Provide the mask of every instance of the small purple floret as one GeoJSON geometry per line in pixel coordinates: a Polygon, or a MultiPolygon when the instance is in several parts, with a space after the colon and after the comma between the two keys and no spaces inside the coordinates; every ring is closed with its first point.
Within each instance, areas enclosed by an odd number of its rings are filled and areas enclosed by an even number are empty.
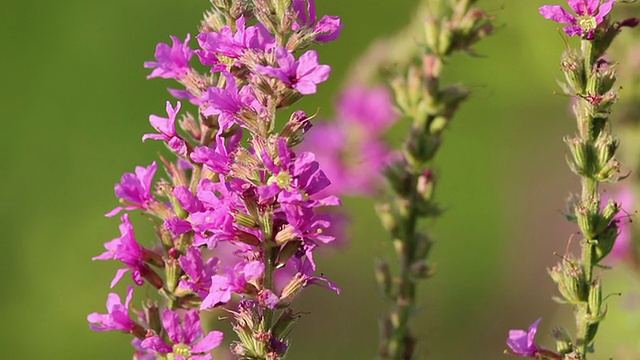
{"type": "Polygon", "coordinates": [[[294,88],[301,94],[305,95],[314,94],[317,88],[316,84],[326,81],[330,74],[331,68],[327,65],[318,65],[317,51],[311,50],[306,52],[296,61],[294,57],[286,48],[281,46],[275,49],[276,60],[279,66],[278,68],[270,66],[257,65],[256,68],[259,73],[277,78],[290,87],[294,88]]]}
{"type": "Polygon", "coordinates": [[[153,69],[152,73],[146,77],[149,79],[154,77],[169,78],[179,80],[185,77],[191,69],[189,62],[193,54],[193,50],[189,48],[188,43],[190,39],[190,35],[188,34],[183,44],[180,39],[174,36],[171,37],[173,44],[170,46],[164,43],[159,43],[156,48],[155,55],[157,61],[144,62],[144,67],[153,69]]]}
{"type": "Polygon", "coordinates": [[[515,355],[531,357],[535,357],[541,349],[535,342],[534,339],[538,326],[542,319],[543,318],[539,318],[529,327],[528,331],[520,330],[509,330],[509,337],[507,340],[507,344],[515,355]]]}

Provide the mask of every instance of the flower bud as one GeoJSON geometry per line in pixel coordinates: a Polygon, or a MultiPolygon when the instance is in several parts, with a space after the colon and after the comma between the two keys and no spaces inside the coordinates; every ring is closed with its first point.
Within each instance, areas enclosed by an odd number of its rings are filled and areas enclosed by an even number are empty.
{"type": "Polygon", "coordinates": [[[587,82],[585,73],[584,62],[582,58],[572,49],[568,49],[563,52],[561,60],[560,69],[564,72],[568,87],[568,90],[572,92],[569,95],[585,94],[586,82],[587,82]]]}
{"type": "Polygon", "coordinates": [[[300,316],[299,315],[295,315],[292,309],[288,308],[288,309],[284,310],[280,316],[272,327],[272,335],[277,338],[282,338],[288,334],[290,330],[293,326],[299,320],[300,316]]]}
{"type": "Polygon", "coordinates": [[[200,141],[202,137],[202,130],[197,122],[191,113],[186,113],[188,114],[183,115],[179,121],[179,125],[182,130],[186,133],[195,141],[200,141]]]}
{"type": "Polygon", "coordinates": [[[437,53],[439,46],[439,29],[438,18],[430,16],[425,20],[424,27],[425,36],[427,51],[427,53],[437,53]]]}
{"type": "Polygon", "coordinates": [[[166,277],[166,282],[167,288],[170,293],[173,293],[177,287],[179,279],[182,274],[182,269],[181,269],[177,260],[169,258],[170,259],[166,259],[165,273],[166,277]]]}
{"type": "Polygon", "coordinates": [[[612,250],[615,244],[615,242],[619,234],[619,229],[617,223],[613,220],[605,230],[600,233],[598,237],[598,241],[595,248],[595,261],[598,262],[607,256],[612,250]]]}
{"type": "Polygon", "coordinates": [[[577,207],[575,212],[578,225],[581,231],[585,237],[589,239],[593,239],[597,237],[598,232],[599,218],[598,209],[593,209],[589,207],[582,203],[577,207]]]}
{"type": "MultiPolygon", "coordinates": [[[[278,258],[276,264],[276,268],[280,268],[284,266],[289,259],[299,250],[302,243],[301,241],[294,241],[288,240],[285,244],[281,249],[278,255],[278,258]]],[[[278,241],[276,238],[276,242],[278,241]]]]}
{"type": "Polygon", "coordinates": [[[391,275],[389,265],[387,260],[377,259],[375,263],[375,277],[378,288],[382,294],[386,298],[391,298],[391,275]]]}
{"type": "Polygon", "coordinates": [[[588,150],[588,146],[578,137],[570,138],[565,136],[564,140],[567,145],[568,146],[573,157],[573,164],[568,160],[570,166],[576,175],[587,175],[592,167],[588,150]]]}
{"type": "Polygon", "coordinates": [[[289,120],[279,135],[287,140],[287,146],[292,147],[302,142],[304,136],[313,125],[310,121],[310,117],[308,117],[302,110],[296,110],[291,116],[289,120]]]}
{"type": "Polygon", "coordinates": [[[147,300],[146,303],[143,303],[143,308],[145,316],[145,319],[149,328],[157,334],[160,334],[163,328],[161,320],[159,308],[155,302],[151,300],[147,300]]]}
{"type": "Polygon", "coordinates": [[[620,170],[621,164],[617,160],[613,160],[601,168],[599,172],[595,176],[597,180],[604,182],[611,182],[615,174],[617,174],[620,170]]]}
{"type": "Polygon", "coordinates": [[[405,161],[401,160],[392,163],[387,166],[383,169],[383,174],[388,183],[394,191],[397,194],[402,197],[407,197],[411,192],[411,174],[407,170],[407,165],[405,161]]]}
{"type": "Polygon", "coordinates": [[[602,290],[600,285],[600,281],[597,279],[592,282],[589,291],[588,303],[589,309],[590,314],[600,315],[602,300],[602,290]]]}
{"type": "Polygon", "coordinates": [[[431,201],[433,196],[435,185],[435,179],[433,173],[431,169],[427,169],[418,177],[416,187],[416,192],[424,201],[429,202],[431,201]]]}
{"type": "Polygon", "coordinates": [[[556,348],[558,352],[563,355],[570,353],[573,349],[573,345],[572,340],[566,329],[562,328],[554,328],[552,331],[552,335],[556,342],[556,348]]]}
{"type": "Polygon", "coordinates": [[[438,41],[438,46],[436,49],[437,53],[441,55],[449,55],[453,47],[453,38],[454,40],[453,31],[453,27],[451,23],[443,20],[440,26],[440,31],[438,41]]]}
{"type": "Polygon", "coordinates": [[[281,292],[280,299],[282,304],[287,304],[291,303],[297,294],[303,289],[307,282],[307,277],[300,273],[296,273],[292,278],[289,283],[285,285],[281,292]]]}
{"type": "Polygon", "coordinates": [[[397,217],[395,213],[390,204],[385,202],[386,203],[380,203],[376,204],[375,208],[383,226],[390,234],[394,234],[398,232],[399,228],[397,217]]]}
{"type": "Polygon", "coordinates": [[[586,300],[586,287],[584,283],[584,275],[580,267],[573,263],[573,260],[569,259],[563,259],[562,262],[548,270],[549,274],[558,287],[559,291],[564,298],[565,302],[574,305],[586,300]]]}
{"type": "Polygon", "coordinates": [[[247,228],[253,228],[257,227],[257,223],[253,217],[245,213],[241,212],[236,212],[232,214],[236,224],[243,226],[247,228]]]}
{"type": "Polygon", "coordinates": [[[418,260],[413,263],[410,268],[412,276],[417,279],[427,279],[433,277],[436,273],[436,266],[430,266],[427,260],[421,259],[423,260],[418,260]]]}
{"type": "Polygon", "coordinates": [[[595,143],[595,149],[597,158],[598,166],[598,170],[607,165],[611,159],[612,161],[619,144],[619,140],[615,139],[609,134],[601,133],[595,143]]]}

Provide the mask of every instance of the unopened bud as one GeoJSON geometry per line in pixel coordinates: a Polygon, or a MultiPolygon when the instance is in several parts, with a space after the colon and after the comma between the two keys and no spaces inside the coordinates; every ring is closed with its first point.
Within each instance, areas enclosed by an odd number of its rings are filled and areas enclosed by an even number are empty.
{"type": "Polygon", "coordinates": [[[380,291],[385,298],[391,298],[391,276],[388,261],[378,259],[375,263],[375,276],[376,282],[380,291]]]}
{"type": "Polygon", "coordinates": [[[376,204],[375,208],[383,226],[390,234],[394,234],[398,231],[399,227],[398,222],[395,215],[391,205],[385,202],[386,203],[380,203],[376,204]]]}
{"type": "Polygon", "coordinates": [[[163,328],[160,316],[160,312],[158,307],[156,303],[151,300],[147,300],[147,302],[143,304],[143,307],[148,327],[157,334],[160,334],[163,328]]]}
{"type": "Polygon", "coordinates": [[[233,217],[236,223],[247,228],[253,228],[257,226],[255,219],[251,216],[245,213],[241,212],[235,212],[234,214],[233,212],[233,217]]]}
{"type": "Polygon", "coordinates": [[[278,255],[277,263],[276,264],[276,268],[283,267],[290,258],[299,250],[302,243],[301,241],[293,241],[289,240],[281,249],[278,255]]]}
{"type": "Polygon", "coordinates": [[[556,342],[556,348],[559,354],[567,354],[573,351],[573,343],[571,338],[566,329],[562,328],[554,328],[552,331],[552,335],[556,342]]]}
{"type": "Polygon", "coordinates": [[[287,140],[287,145],[292,147],[298,144],[303,140],[304,136],[313,125],[310,121],[310,117],[308,117],[302,110],[296,110],[291,116],[288,122],[283,129],[279,135],[287,140]]]}
{"type": "Polygon", "coordinates": [[[589,290],[589,295],[588,299],[589,311],[591,314],[598,315],[600,314],[602,301],[602,291],[599,279],[593,281],[589,290]]]}
{"type": "Polygon", "coordinates": [[[568,49],[563,52],[560,66],[565,75],[569,89],[572,93],[568,95],[584,94],[587,82],[584,65],[584,61],[580,57],[573,49],[568,49]]]}
{"type": "Polygon", "coordinates": [[[179,265],[178,261],[170,258],[166,260],[165,273],[167,281],[167,290],[171,293],[173,293],[177,287],[179,279],[182,274],[182,270],[179,265]]]}
{"type": "Polygon", "coordinates": [[[430,16],[425,20],[424,27],[425,37],[427,49],[427,53],[437,53],[439,46],[439,27],[438,18],[430,16]]]}
{"type": "Polygon", "coordinates": [[[612,160],[607,164],[600,169],[600,170],[595,176],[598,180],[603,181],[609,181],[613,180],[614,175],[618,173],[620,171],[621,165],[617,160],[612,160]]]}
{"type": "Polygon", "coordinates": [[[272,328],[272,335],[277,338],[283,337],[287,335],[294,324],[298,321],[300,317],[299,315],[295,315],[292,309],[288,308],[288,309],[284,310],[278,319],[275,323],[272,328]]]}

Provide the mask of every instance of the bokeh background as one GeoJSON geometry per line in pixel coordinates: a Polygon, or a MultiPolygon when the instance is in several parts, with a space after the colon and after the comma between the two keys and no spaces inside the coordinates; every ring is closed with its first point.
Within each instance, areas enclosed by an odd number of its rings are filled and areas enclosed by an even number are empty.
{"type": "MultiPolygon", "coordinates": [[[[28,0],[3,3],[0,19],[2,85],[0,89],[0,112],[2,116],[2,243],[0,254],[0,273],[5,280],[0,295],[0,359],[130,359],[129,337],[118,333],[98,333],[88,330],[86,314],[104,310],[108,286],[118,264],[93,261],[89,259],[103,251],[102,243],[118,236],[118,219],[102,216],[116,205],[113,187],[123,173],[151,162],[162,149],[161,143],[140,143],[141,135],[149,131],[148,114],[163,114],[169,82],[158,79],[147,82],[143,61],[152,60],[156,43],[169,41],[169,35],[193,34],[208,1],[142,0],[85,1],[73,0],[52,2],[28,0]]],[[[437,243],[431,259],[438,263],[438,274],[420,289],[421,310],[415,319],[421,357],[427,359],[502,359],[508,329],[524,328],[541,316],[540,343],[552,347],[549,331],[554,325],[571,324],[570,312],[549,300],[555,289],[544,269],[557,261],[553,251],[562,253],[574,228],[563,220],[564,198],[579,185],[565,165],[563,135],[573,132],[566,97],[555,95],[559,55],[564,45],[553,24],[536,14],[544,0],[484,0],[479,4],[497,18],[496,34],[476,47],[482,57],[455,56],[446,77],[454,82],[462,81],[472,87],[475,93],[460,110],[440,154],[437,168],[440,174],[439,200],[448,211],[432,227],[437,243]]],[[[373,281],[373,257],[391,256],[391,249],[368,199],[345,199],[345,207],[354,213],[348,245],[325,253],[319,260],[322,272],[340,285],[344,293],[339,296],[321,289],[309,289],[295,308],[309,312],[293,331],[290,359],[372,359],[376,354],[378,337],[377,318],[386,310],[373,281]]],[[[350,63],[377,37],[394,33],[408,22],[418,1],[350,0],[346,1],[318,1],[319,13],[341,16],[345,25],[340,40],[320,47],[320,61],[333,66],[333,77],[302,105],[320,109],[323,117],[332,115],[332,101],[343,84],[350,63]]],[[[627,296],[611,298],[609,305],[610,318],[601,325],[597,358],[608,358],[618,350],[613,342],[623,339],[637,349],[640,321],[633,302],[639,282],[621,267],[606,285],[609,291],[622,291],[627,296]]],[[[124,282],[115,289],[123,295],[124,282]]]]}

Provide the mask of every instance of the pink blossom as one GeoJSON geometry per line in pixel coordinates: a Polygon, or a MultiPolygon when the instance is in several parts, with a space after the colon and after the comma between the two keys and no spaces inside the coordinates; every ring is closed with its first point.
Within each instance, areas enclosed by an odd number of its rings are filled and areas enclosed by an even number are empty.
{"type": "Polygon", "coordinates": [[[173,44],[170,46],[164,43],[159,43],[156,48],[155,55],[156,61],[145,62],[143,67],[154,69],[151,74],[147,76],[148,79],[156,77],[167,78],[173,78],[179,80],[185,77],[191,69],[189,62],[193,54],[193,50],[189,48],[188,43],[190,39],[190,35],[188,33],[183,44],[180,39],[174,36],[171,36],[173,44]]]}
{"type": "Polygon", "coordinates": [[[115,194],[126,205],[123,207],[117,207],[105,215],[108,217],[114,216],[123,210],[128,210],[141,209],[146,210],[150,202],[154,200],[151,194],[151,183],[157,170],[157,164],[154,162],[145,168],[138,166],[135,169],[135,173],[125,173],[122,177],[120,183],[115,185],[115,194]]]}
{"type": "Polygon", "coordinates": [[[234,268],[226,267],[222,269],[223,273],[220,275],[215,275],[211,277],[211,285],[210,292],[201,304],[201,310],[211,308],[222,303],[226,303],[230,301],[232,293],[242,293],[248,282],[262,277],[264,270],[264,264],[258,261],[242,262],[236,264],[234,268]]]}
{"type": "Polygon", "coordinates": [[[291,6],[296,12],[299,20],[293,24],[292,29],[294,30],[298,30],[303,27],[313,28],[313,34],[316,34],[315,40],[319,42],[328,42],[337,39],[343,26],[339,17],[325,15],[318,21],[316,13],[315,0],[293,0],[291,6]]]}
{"type": "Polygon", "coordinates": [[[570,36],[578,35],[590,40],[594,38],[594,32],[598,25],[601,24],[612,9],[613,5],[616,0],[612,0],[606,1],[600,4],[600,0],[567,0],[569,7],[578,15],[575,16],[567,11],[561,6],[557,5],[545,5],[539,8],[540,14],[546,18],[562,24],[570,24],[564,27],[566,34],[570,36]]]}
{"type": "Polygon", "coordinates": [[[276,47],[275,54],[279,67],[257,65],[256,68],[259,73],[275,77],[282,81],[286,85],[295,89],[301,94],[305,95],[314,94],[316,91],[316,85],[327,80],[330,74],[331,68],[327,65],[319,65],[316,51],[312,50],[308,51],[302,55],[297,62],[293,56],[284,46],[276,47]]]}
{"type": "Polygon", "coordinates": [[[185,156],[187,152],[187,146],[184,140],[177,134],[175,124],[176,117],[181,107],[181,103],[178,101],[175,108],[172,107],[170,102],[166,101],[166,110],[169,118],[163,118],[156,115],[150,115],[149,120],[150,123],[160,134],[147,134],[143,135],[142,140],[145,141],[148,139],[158,140],[162,140],[166,142],[170,149],[180,155],[185,156]]]}
{"type": "Polygon", "coordinates": [[[223,332],[213,330],[203,337],[199,315],[197,310],[186,311],[181,322],[179,314],[169,309],[165,309],[162,314],[162,322],[165,329],[172,344],[167,344],[164,339],[157,335],[150,336],[141,342],[141,347],[145,349],[152,350],[162,354],[173,354],[173,358],[177,360],[208,360],[213,357],[209,352],[220,345],[223,339],[223,332]]]}
{"type": "Polygon", "coordinates": [[[122,236],[104,244],[107,251],[97,256],[92,258],[92,260],[106,260],[111,259],[120,261],[128,267],[126,267],[118,270],[110,285],[112,289],[120,280],[126,272],[131,271],[134,282],[139,285],[143,284],[145,278],[157,287],[161,287],[162,280],[149,267],[145,262],[147,255],[145,249],[136,242],[133,226],[129,219],[128,214],[124,214],[121,218],[120,231],[122,236]]]}
{"type": "Polygon", "coordinates": [[[90,328],[95,331],[105,331],[116,330],[139,335],[144,335],[144,329],[138,324],[130,318],[129,311],[129,305],[132,298],[133,286],[129,286],[127,289],[127,296],[123,305],[118,294],[110,293],[106,304],[108,313],[106,314],[92,313],[87,316],[87,319],[90,323],[90,328]]]}

